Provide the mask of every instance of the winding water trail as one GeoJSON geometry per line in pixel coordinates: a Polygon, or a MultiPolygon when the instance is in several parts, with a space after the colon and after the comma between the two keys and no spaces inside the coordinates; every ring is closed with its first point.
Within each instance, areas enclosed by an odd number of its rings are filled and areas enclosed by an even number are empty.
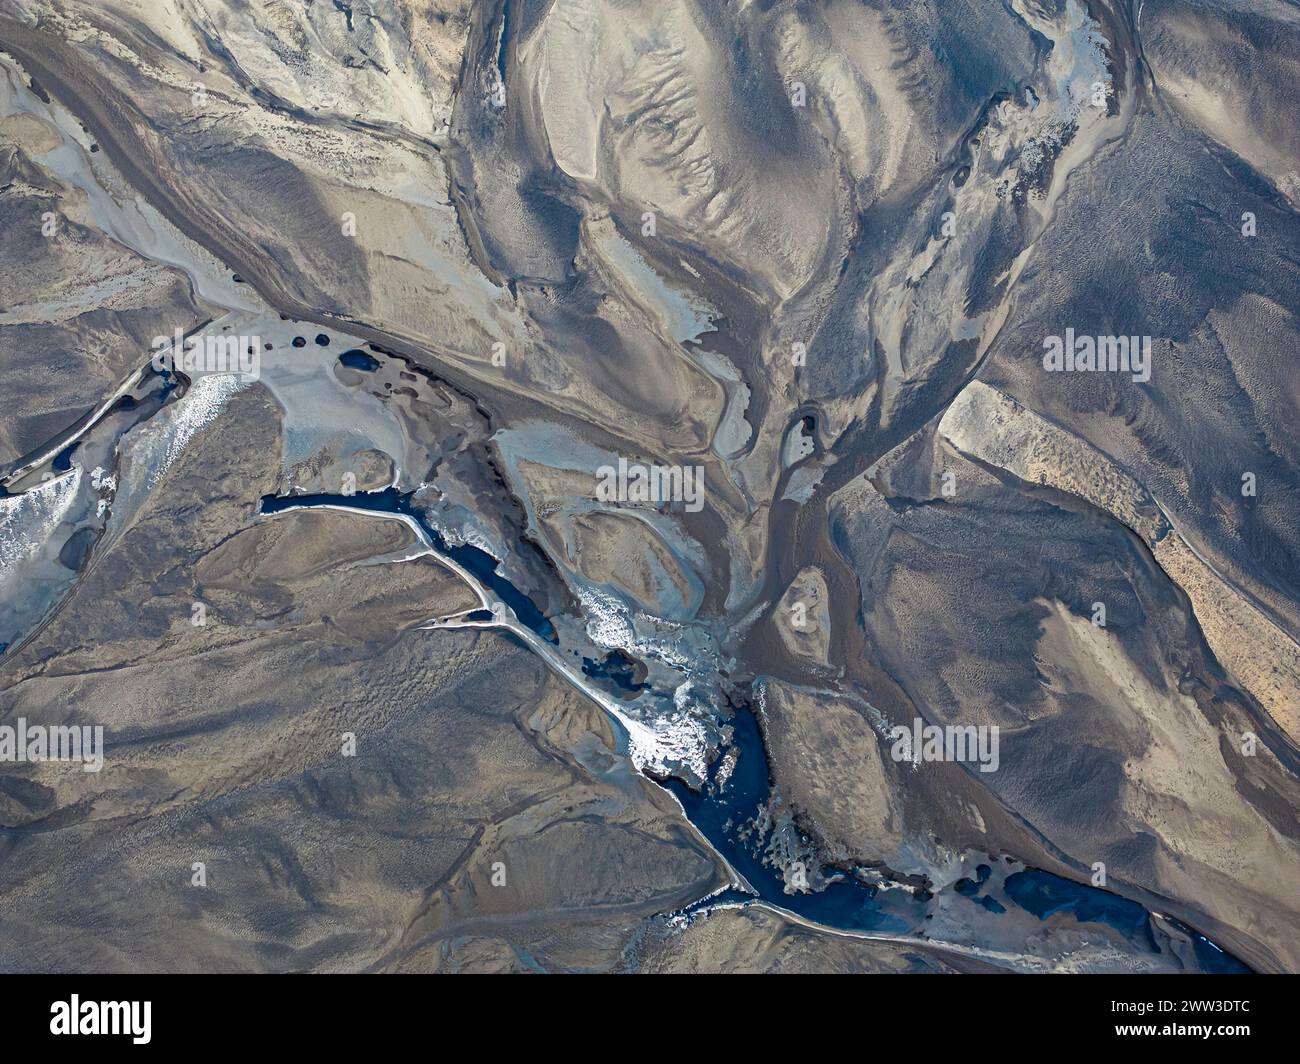
{"type": "MultiPolygon", "coordinates": [[[[687,918],[716,907],[756,903],[806,927],[841,936],[919,946],[1025,970],[1050,970],[1050,961],[1034,954],[930,937],[926,927],[940,905],[953,905],[957,896],[971,904],[970,922],[996,921],[1012,908],[1043,921],[1059,912],[1118,933],[1130,950],[1154,960],[1171,948],[1168,926],[1191,941],[1195,964],[1209,972],[1245,972],[1250,969],[1205,937],[1168,916],[1154,914],[1135,901],[1046,872],[992,859],[973,867],[972,874],[939,893],[865,870],[837,875],[819,891],[786,893],[786,879],[771,852],[770,775],[756,714],[746,705],[731,716],[730,755],[717,759],[704,786],[693,788],[675,778],[651,779],[674,797],[693,833],[727,871],[731,885],[683,911],[687,918]]],[[[583,667],[580,653],[561,645],[554,626],[530,598],[497,572],[496,559],[473,545],[450,546],[410,497],[392,489],[352,495],[265,496],[259,512],[266,517],[308,509],[320,509],[403,522],[426,548],[426,553],[458,576],[477,596],[479,607],[428,620],[422,630],[470,628],[506,630],[535,652],[559,677],[599,705],[615,721],[632,754],[656,740],[646,725],[627,714],[618,693],[625,680],[583,667]]]]}

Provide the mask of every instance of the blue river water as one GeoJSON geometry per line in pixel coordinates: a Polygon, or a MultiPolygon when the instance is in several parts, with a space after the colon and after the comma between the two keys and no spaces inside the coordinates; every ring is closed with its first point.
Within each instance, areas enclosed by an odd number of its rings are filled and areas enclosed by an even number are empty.
{"type": "MultiPolygon", "coordinates": [[[[905,934],[922,930],[932,896],[921,884],[912,889],[888,888],[847,875],[812,893],[785,894],[783,875],[764,858],[769,832],[760,812],[768,807],[771,784],[765,749],[756,716],[747,705],[733,711],[731,744],[739,755],[725,786],[717,779],[721,758],[713,765],[708,782],[697,791],[673,777],[657,781],[676,796],[691,821],[748,882],[760,898],[818,924],[843,930],[905,934]]],[[[1104,924],[1123,934],[1134,950],[1161,953],[1149,911],[1138,902],[1040,870],[1028,869],[1010,874],[1002,884],[1005,898],[1040,920],[1065,912],[1081,923],[1104,924]]],[[[559,643],[554,626],[530,598],[497,572],[495,558],[470,545],[451,547],[406,495],[391,489],[348,496],[320,494],[262,498],[261,512],[273,513],[296,507],[331,504],[409,516],[418,522],[438,550],[465,567],[513,609],[520,622],[551,643],[559,643]]],[[[645,687],[636,682],[636,661],[619,651],[598,662],[584,658],[583,672],[591,682],[619,698],[645,687]]],[[[1197,961],[1207,972],[1244,973],[1250,969],[1193,929],[1166,917],[1191,939],[1197,961]]],[[[953,889],[990,915],[1006,913],[1005,905],[982,891],[991,871],[987,865],[979,865],[974,879],[959,880],[953,889]]],[[[750,895],[732,891],[715,900],[748,900],[750,895]]]]}
{"type": "Polygon", "coordinates": [[[421,510],[412,504],[410,493],[403,494],[391,487],[379,492],[359,492],[353,495],[307,494],[292,496],[264,496],[261,501],[261,512],[270,514],[293,508],[330,505],[409,516],[419,524],[439,552],[457,562],[476,576],[481,583],[512,608],[521,623],[549,642],[556,643],[557,637],[553,625],[530,598],[497,572],[497,560],[487,553],[469,544],[450,546],[439,531],[430,524],[421,510]]]}
{"type": "MultiPolygon", "coordinates": [[[[913,894],[897,889],[884,889],[848,877],[812,894],[785,894],[783,878],[762,860],[749,825],[759,808],[767,805],[770,783],[766,755],[754,713],[743,707],[732,717],[733,743],[740,753],[736,768],[721,793],[712,785],[696,792],[674,778],[661,782],[677,796],[690,818],[764,900],[824,926],[846,930],[906,933],[923,929],[931,894],[923,890],[913,894]]],[[[1081,923],[1103,923],[1121,932],[1135,949],[1153,953],[1162,952],[1152,928],[1150,913],[1138,902],[1042,870],[1028,869],[1008,875],[1002,887],[1007,898],[1042,921],[1057,913],[1068,913],[1081,923]]],[[[1248,968],[1202,935],[1172,920],[1192,941],[1196,957],[1204,970],[1221,973],[1247,973],[1248,968]]],[[[975,879],[959,880],[953,889],[991,914],[1006,913],[1005,905],[981,891],[992,869],[980,864],[975,879]]]]}

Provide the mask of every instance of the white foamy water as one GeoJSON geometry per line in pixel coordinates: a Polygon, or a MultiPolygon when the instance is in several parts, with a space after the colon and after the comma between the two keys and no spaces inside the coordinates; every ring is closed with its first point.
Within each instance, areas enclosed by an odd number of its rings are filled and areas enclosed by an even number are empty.
{"type": "Polygon", "coordinates": [[[629,735],[629,756],[637,770],[661,776],[669,775],[678,765],[685,766],[701,780],[707,779],[709,735],[704,725],[695,717],[683,714],[660,717],[648,723],[638,720],[629,722],[626,714],[621,714],[629,735]]]}
{"type": "MultiPolygon", "coordinates": [[[[711,728],[692,707],[692,683],[686,678],[674,692],[674,710],[637,716],[636,727],[629,727],[629,754],[637,768],[666,775],[674,765],[686,766],[701,779],[705,778],[713,739],[711,728]]],[[[608,649],[620,649],[638,657],[654,657],[685,675],[692,663],[678,648],[665,640],[640,637],[625,605],[615,597],[588,586],[574,588],[587,621],[586,633],[594,643],[608,649]]],[[[640,613],[640,619],[675,628],[681,627],[640,613]]]]}
{"type": "Polygon", "coordinates": [[[235,373],[198,377],[175,410],[175,414],[169,423],[149,424],[145,445],[153,445],[154,461],[148,483],[151,489],[176,460],[194,436],[218,417],[233,394],[245,386],[235,373]]]}
{"type": "Polygon", "coordinates": [[[0,587],[5,586],[17,573],[22,562],[35,556],[48,541],[72,506],[80,486],[82,474],[80,468],[74,468],[71,472],[42,484],[21,495],[0,498],[0,587]]]}
{"type": "Polygon", "coordinates": [[[119,444],[123,472],[110,509],[111,517],[108,526],[110,544],[124,530],[131,517],[150,495],[166,472],[177,460],[193,438],[220,415],[233,395],[245,386],[236,375],[213,375],[196,378],[184,397],[126,433],[119,444]]]}

